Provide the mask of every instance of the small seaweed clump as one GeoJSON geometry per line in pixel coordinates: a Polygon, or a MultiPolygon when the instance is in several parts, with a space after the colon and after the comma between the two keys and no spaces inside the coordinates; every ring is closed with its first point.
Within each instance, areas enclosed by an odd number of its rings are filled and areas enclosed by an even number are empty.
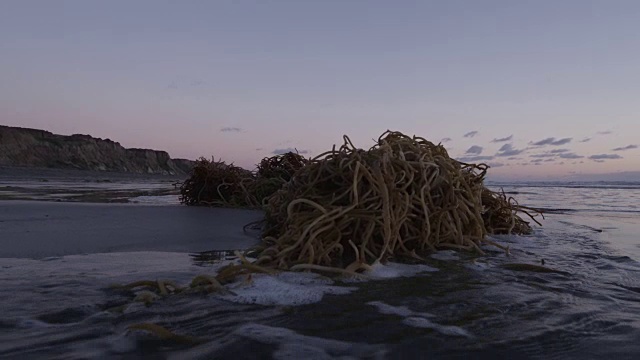
{"type": "Polygon", "coordinates": [[[310,161],[297,153],[288,152],[283,154],[262,159],[259,165],[257,165],[257,176],[261,178],[273,179],[274,178],[279,178],[285,181],[289,181],[295,172],[309,163],[310,161]]]}
{"type": "Polygon", "coordinates": [[[492,192],[482,184],[489,166],[463,163],[449,157],[443,146],[434,144],[420,137],[410,137],[398,132],[386,131],[369,150],[357,149],[346,135],[344,144],[320,155],[298,170],[285,185],[266,201],[266,216],[262,244],[256,249],[258,257],[254,265],[279,269],[327,271],[352,274],[369,268],[371,264],[392,259],[423,259],[424,254],[442,248],[482,251],[479,245],[487,243],[503,247],[488,240],[485,235],[496,233],[526,234],[531,231],[530,225],[516,214],[528,210],[502,194],[492,192]]]}
{"type": "Polygon", "coordinates": [[[205,158],[200,158],[196,162],[191,172],[190,176],[181,186],[181,192],[180,201],[187,205],[230,206],[246,206],[247,200],[247,192],[245,188],[246,184],[253,181],[254,175],[249,171],[232,164],[227,164],[223,161],[209,160],[205,158]]]}
{"type": "Polygon", "coordinates": [[[197,160],[188,179],[182,184],[180,201],[187,205],[197,205],[258,208],[262,207],[264,200],[268,198],[281,188],[286,182],[290,180],[294,173],[308,163],[307,159],[296,153],[289,152],[280,155],[264,158],[258,166],[256,171],[252,172],[222,161],[208,160],[204,158],[197,160]]]}

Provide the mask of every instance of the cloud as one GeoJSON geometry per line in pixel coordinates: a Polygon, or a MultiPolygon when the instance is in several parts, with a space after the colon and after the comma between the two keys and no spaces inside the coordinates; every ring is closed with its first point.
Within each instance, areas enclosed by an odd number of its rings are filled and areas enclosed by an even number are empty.
{"type": "Polygon", "coordinates": [[[241,128],[235,127],[224,127],[219,130],[222,132],[241,132],[242,130],[241,128]]]}
{"type": "Polygon", "coordinates": [[[448,137],[446,137],[440,140],[442,141],[439,142],[443,143],[450,142],[452,139],[448,137]]]}
{"type": "Polygon", "coordinates": [[[492,160],[494,159],[494,156],[463,156],[465,157],[461,157],[457,158],[458,161],[467,163],[471,163],[483,161],[492,160]]]}
{"type": "Polygon", "coordinates": [[[171,82],[168,86],[168,88],[173,90],[178,89],[178,84],[177,86],[176,82],[171,82]]]}
{"type": "Polygon", "coordinates": [[[537,146],[541,146],[551,144],[554,140],[555,142],[555,138],[551,137],[535,142],[529,142],[529,144],[537,146]]]}
{"type": "Polygon", "coordinates": [[[555,146],[567,144],[567,143],[571,142],[572,138],[564,138],[556,140],[556,138],[554,137],[550,137],[536,142],[529,142],[529,144],[536,146],[553,145],[555,146]]]}
{"type": "Polygon", "coordinates": [[[288,147],[290,148],[279,149],[275,149],[272,153],[276,155],[284,154],[290,152],[301,154],[306,154],[310,152],[307,150],[298,150],[294,148],[292,148],[288,147]]]}
{"type": "Polygon", "coordinates": [[[545,162],[552,162],[556,160],[552,158],[548,158],[543,161],[545,162]]]}
{"type": "Polygon", "coordinates": [[[610,130],[604,130],[606,131],[601,131],[597,132],[597,134],[602,135],[607,135],[612,134],[612,131],[610,130]]]}
{"type": "Polygon", "coordinates": [[[578,155],[574,153],[570,152],[571,153],[562,153],[558,156],[561,158],[566,159],[573,159],[584,158],[584,156],[578,155]]]}
{"type": "Polygon", "coordinates": [[[464,137],[469,138],[471,138],[477,135],[478,133],[478,131],[471,131],[469,132],[465,134],[464,133],[464,137]]]}
{"type": "Polygon", "coordinates": [[[530,155],[529,157],[534,158],[553,158],[557,157],[564,158],[577,158],[574,156],[579,156],[570,152],[570,149],[562,148],[564,149],[554,149],[543,153],[530,155]]]}
{"type": "Polygon", "coordinates": [[[589,137],[585,138],[579,141],[579,142],[583,143],[588,142],[592,139],[591,138],[587,138],[589,137]]]}
{"type": "Polygon", "coordinates": [[[256,148],[255,151],[261,151],[264,149],[262,148],[256,148]]]}
{"type": "Polygon", "coordinates": [[[623,157],[617,154],[597,154],[599,155],[595,155],[589,156],[589,159],[599,161],[597,160],[614,159],[620,159],[623,157]]]}
{"type": "Polygon", "coordinates": [[[613,151],[623,151],[633,149],[635,149],[639,147],[636,145],[629,145],[622,147],[614,148],[613,151]]]}
{"type": "Polygon", "coordinates": [[[540,159],[536,159],[529,161],[532,163],[539,163],[545,160],[543,159],[538,158],[540,159]]]}
{"type": "Polygon", "coordinates": [[[491,142],[495,143],[500,142],[504,142],[511,141],[513,137],[513,135],[509,135],[508,137],[500,138],[494,138],[491,142]]]}
{"type": "Polygon", "coordinates": [[[518,155],[524,152],[524,150],[519,149],[515,149],[511,143],[507,143],[509,144],[505,144],[497,151],[496,156],[502,157],[509,156],[513,156],[518,155]]]}
{"type": "Polygon", "coordinates": [[[473,154],[478,155],[482,153],[483,149],[482,147],[477,145],[472,145],[466,152],[466,154],[473,154]]]}
{"type": "Polygon", "coordinates": [[[559,145],[563,145],[571,142],[572,140],[572,138],[561,138],[563,139],[558,139],[558,140],[551,143],[551,145],[557,146],[559,145]]]}
{"type": "Polygon", "coordinates": [[[558,156],[558,154],[548,153],[544,153],[540,154],[533,154],[528,157],[535,158],[549,158],[558,156]]]}

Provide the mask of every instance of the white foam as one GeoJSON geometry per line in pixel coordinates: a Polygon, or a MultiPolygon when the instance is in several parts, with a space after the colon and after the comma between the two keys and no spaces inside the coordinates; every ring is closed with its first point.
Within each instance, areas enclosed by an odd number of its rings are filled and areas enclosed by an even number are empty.
{"type": "Polygon", "coordinates": [[[490,267],[487,263],[483,262],[475,261],[471,261],[473,262],[465,263],[464,266],[466,268],[479,271],[483,271],[489,269],[490,267]]]}
{"type": "Polygon", "coordinates": [[[456,326],[452,326],[440,325],[422,317],[407,317],[401,321],[406,325],[419,328],[423,328],[432,329],[441,333],[445,335],[467,337],[471,338],[472,336],[465,330],[461,328],[456,326]]]}
{"type": "Polygon", "coordinates": [[[404,306],[395,306],[389,305],[380,301],[373,301],[366,304],[370,305],[375,306],[379,312],[383,314],[396,315],[404,317],[414,316],[427,317],[434,317],[434,315],[427,313],[417,312],[411,311],[408,307],[404,306]]]}
{"type": "Polygon", "coordinates": [[[394,306],[378,301],[373,301],[366,304],[376,307],[380,313],[388,315],[395,315],[403,317],[402,323],[408,326],[431,329],[446,335],[452,336],[473,337],[467,331],[460,327],[455,326],[441,325],[434,322],[426,318],[435,317],[432,314],[412,311],[407,306],[394,306]]]}
{"type": "Polygon", "coordinates": [[[280,346],[272,356],[276,359],[298,359],[311,358],[315,359],[356,358],[363,358],[363,357],[384,359],[387,350],[382,346],[357,343],[353,343],[330,339],[308,336],[299,334],[289,329],[250,323],[240,326],[233,334],[266,344],[275,345],[280,346]]]}
{"type": "Polygon", "coordinates": [[[452,250],[440,250],[430,255],[431,258],[442,261],[449,261],[458,260],[460,259],[459,255],[456,251],[452,250]]]}
{"type": "Polygon", "coordinates": [[[422,264],[403,264],[390,262],[384,265],[375,262],[371,267],[373,271],[366,271],[365,274],[369,277],[375,279],[385,279],[403,277],[411,277],[422,273],[439,271],[438,269],[422,264]]]}
{"type": "Polygon", "coordinates": [[[331,285],[333,282],[319,275],[310,273],[298,273],[287,272],[276,275],[258,274],[253,274],[250,284],[239,283],[233,284],[228,287],[235,293],[219,296],[222,298],[232,302],[246,304],[273,305],[301,305],[315,303],[321,301],[325,294],[331,294],[342,295],[351,293],[355,288],[331,285]]]}

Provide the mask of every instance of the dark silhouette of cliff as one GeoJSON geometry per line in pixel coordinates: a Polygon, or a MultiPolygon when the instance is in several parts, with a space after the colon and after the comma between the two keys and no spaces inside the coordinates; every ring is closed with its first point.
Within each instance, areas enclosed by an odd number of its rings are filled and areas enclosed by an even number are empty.
{"type": "Polygon", "coordinates": [[[101,139],[86,135],[76,134],[68,136],[54,134],[43,130],[6,126],[0,125],[0,166],[13,166],[107,171],[146,174],[181,175],[187,175],[193,166],[193,161],[184,159],[171,159],[167,152],[147,149],[128,149],[109,139],[101,139]]]}

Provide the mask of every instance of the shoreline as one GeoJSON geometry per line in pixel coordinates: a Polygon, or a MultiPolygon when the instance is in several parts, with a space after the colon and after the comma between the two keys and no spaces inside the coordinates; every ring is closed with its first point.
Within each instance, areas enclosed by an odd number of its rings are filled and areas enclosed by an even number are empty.
{"type": "Polygon", "coordinates": [[[171,181],[185,180],[189,175],[168,175],[157,173],[145,173],[127,172],[105,171],[80,169],[66,168],[58,168],[36,167],[18,166],[0,165],[0,182],[5,181],[25,180],[30,181],[52,180],[59,181],[74,181],[83,180],[94,181],[99,180],[122,181],[138,181],[142,180],[171,181]]]}

